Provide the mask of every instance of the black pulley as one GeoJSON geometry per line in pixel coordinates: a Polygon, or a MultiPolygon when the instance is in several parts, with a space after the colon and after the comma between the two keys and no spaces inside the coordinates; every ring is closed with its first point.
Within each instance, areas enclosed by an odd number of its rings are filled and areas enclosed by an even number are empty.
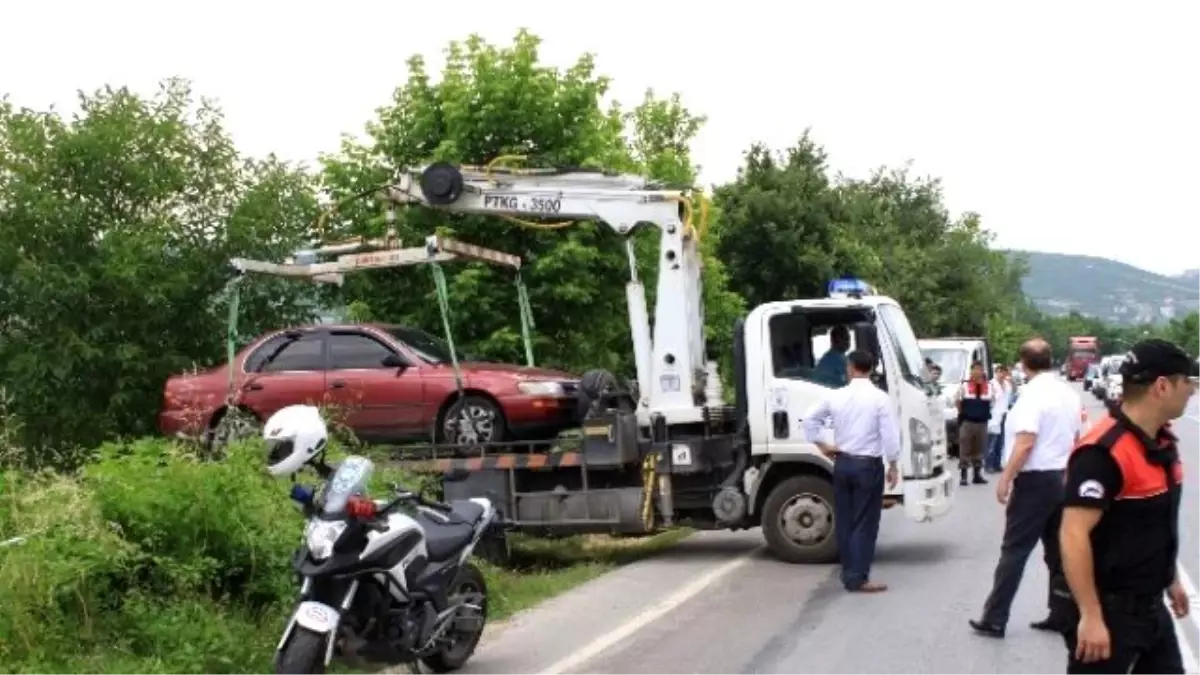
{"type": "Polygon", "coordinates": [[[422,174],[420,181],[420,188],[425,199],[432,205],[446,205],[455,202],[462,193],[464,185],[463,175],[458,168],[448,162],[437,162],[427,167],[422,174]]]}

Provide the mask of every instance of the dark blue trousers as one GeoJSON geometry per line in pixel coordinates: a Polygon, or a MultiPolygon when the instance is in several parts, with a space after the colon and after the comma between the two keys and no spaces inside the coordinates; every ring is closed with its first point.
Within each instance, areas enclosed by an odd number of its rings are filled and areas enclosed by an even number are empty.
{"type": "Polygon", "coordinates": [[[885,480],[884,462],[879,458],[849,455],[842,453],[837,456],[834,463],[833,483],[834,493],[835,528],[841,565],[841,581],[848,590],[856,590],[868,581],[875,550],[882,510],[882,502],[885,480]]]}

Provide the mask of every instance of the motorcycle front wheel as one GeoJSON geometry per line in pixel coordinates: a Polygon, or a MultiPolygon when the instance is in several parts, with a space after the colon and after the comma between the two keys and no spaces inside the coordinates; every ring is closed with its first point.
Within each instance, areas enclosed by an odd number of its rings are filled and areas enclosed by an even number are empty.
{"type": "Polygon", "coordinates": [[[296,625],[292,636],[277,657],[275,664],[275,672],[279,674],[297,675],[306,674],[321,674],[325,673],[326,636],[296,625]]]}
{"type": "Polygon", "coordinates": [[[420,660],[424,665],[435,673],[449,673],[459,670],[473,654],[482,636],[487,617],[488,601],[486,583],[482,573],[477,567],[469,563],[461,568],[456,576],[448,595],[451,603],[458,602],[468,595],[477,594],[482,598],[479,602],[480,611],[466,610],[466,617],[455,618],[455,624],[448,633],[449,643],[439,651],[420,660]],[[458,624],[469,625],[471,628],[460,628],[458,624]]]}

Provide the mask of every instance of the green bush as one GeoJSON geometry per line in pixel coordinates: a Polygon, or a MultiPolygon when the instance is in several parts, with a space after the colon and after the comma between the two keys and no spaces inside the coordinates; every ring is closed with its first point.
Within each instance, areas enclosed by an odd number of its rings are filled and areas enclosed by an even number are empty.
{"type": "Polygon", "coordinates": [[[260,448],[249,446],[234,448],[225,463],[201,462],[168,441],[144,440],[124,445],[107,445],[75,478],[7,471],[0,486],[0,538],[28,534],[26,542],[0,550],[0,671],[87,672],[262,672],[269,669],[273,648],[295,590],[288,565],[300,535],[301,521],[283,483],[271,481],[262,469],[260,448]]]}

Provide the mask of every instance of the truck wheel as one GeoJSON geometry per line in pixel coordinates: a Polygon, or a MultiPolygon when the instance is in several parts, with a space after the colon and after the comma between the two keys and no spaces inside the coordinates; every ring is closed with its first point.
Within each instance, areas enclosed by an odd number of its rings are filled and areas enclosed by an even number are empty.
{"type": "Polygon", "coordinates": [[[833,506],[834,500],[832,485],[827,478],[809,475],[799,475],[786,479],[775,486],[765,500],[762,515],[762,527],[768,547],[777,558],[790,563],[830,563],[838,560],[838,554],[833,506]]]}

